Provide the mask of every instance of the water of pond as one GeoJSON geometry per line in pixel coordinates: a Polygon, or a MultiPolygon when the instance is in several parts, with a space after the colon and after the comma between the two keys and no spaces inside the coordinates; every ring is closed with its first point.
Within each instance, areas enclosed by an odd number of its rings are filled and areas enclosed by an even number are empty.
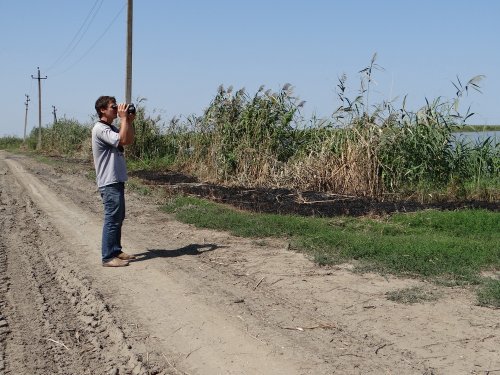
{"type": "Polygon", "coordinates": [[[488,137],[492,140],[493,145],[498,145],[500,142],[500,131],[487,131],[485,132],[458,132],[453,134],[458,138],[456,139],[461,139],[473,145],[484,142],[488,137]]]}

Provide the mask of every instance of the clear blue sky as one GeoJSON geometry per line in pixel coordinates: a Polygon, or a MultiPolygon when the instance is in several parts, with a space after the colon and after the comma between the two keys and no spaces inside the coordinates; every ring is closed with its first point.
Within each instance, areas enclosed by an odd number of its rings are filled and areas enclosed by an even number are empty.
{"type": "MultiPolygon", "coordinates": [[[[145,97],[148,111],[159,113],[166,121],[175,115],[201,114],[213,98],[219,85],[244,88],[253,95],[261,84],[275,91],[288,82],[295,86],[295,94],[307,102],[303,114],[307,116],[314,113],[321,117],[329,116],[338,105],[335,89],[339,75],[347,73],[350,93],[354,96],[359,87],[359,71],[368,65],[373,54],[378,53],[377,63],[385,69],[376,73],[374,90],[379,100],[407,94],[409,107],[416,110],[425,103],[425,98],[454,97],[452,82],[457,75],[464,81],[480,73],[486,76],[481,85],[483,94],[473,93],[462,102],[464,107],[470,104],[476,114],[468,123],[500,124],[500,21],[500,3],[492,0],[343,0],[134,0],[133,98],[145,97]]],[[[38,124],[38,100],[37,81],[30,77],[37,74],[37,65],[48,79],[42,81],[42,125],[52,123],[52,105],[56,107],[58,115],[89,123],[96,98],[101,95],[113,95],[123,102],[125,88],[126,0],[32,0],[22,1],[0,0],[0,59],[0,100],[3,110],[0,126],[0,136],[24,134],[25,94],[29,94],[28,132],[38,124]],[[90,10],[99,8],[95,18],[90,10]]]]}

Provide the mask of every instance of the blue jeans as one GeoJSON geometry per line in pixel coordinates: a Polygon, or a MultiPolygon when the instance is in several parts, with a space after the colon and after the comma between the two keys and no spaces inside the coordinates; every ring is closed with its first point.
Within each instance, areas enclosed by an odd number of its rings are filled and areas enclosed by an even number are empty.
{"type": "Polygon", "coordinates": [[[104,207],[104,221],[102,235],[102,261],[105,262],[110,260],[122,251],[121,240],[121,229],[125,215],[124,182],[103,186],[99,188],[104,207]]]}

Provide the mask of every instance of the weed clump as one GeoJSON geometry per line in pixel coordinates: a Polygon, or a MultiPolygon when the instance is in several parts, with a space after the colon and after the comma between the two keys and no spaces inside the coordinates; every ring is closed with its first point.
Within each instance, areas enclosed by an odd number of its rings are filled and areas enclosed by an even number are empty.
{"type": "Polygon", "coordinates": [[[407,304],[411,304],[427,302],[435,301],[439,299],[440,294],[434,290],[422,287],[414,286],[394,291],[388,292],[386,294],[387,299],[398,303],[407,304]]]}

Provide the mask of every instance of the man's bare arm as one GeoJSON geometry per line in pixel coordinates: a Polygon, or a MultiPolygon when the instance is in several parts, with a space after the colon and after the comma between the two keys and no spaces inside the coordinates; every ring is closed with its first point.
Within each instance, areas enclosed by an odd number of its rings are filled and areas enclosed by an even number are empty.
{"type": "Polygon", "coordinates": [[[118,106],[118,116],[120,119],[120,127],[119,132],[120,138],[119,145],[128,145],[132,144],[134,140],[135,132],[133,125],[133,122],[135,118],[135,114],[128,114],[127,109],[128,111],[128,104],[120,103],[118,106]]]}

